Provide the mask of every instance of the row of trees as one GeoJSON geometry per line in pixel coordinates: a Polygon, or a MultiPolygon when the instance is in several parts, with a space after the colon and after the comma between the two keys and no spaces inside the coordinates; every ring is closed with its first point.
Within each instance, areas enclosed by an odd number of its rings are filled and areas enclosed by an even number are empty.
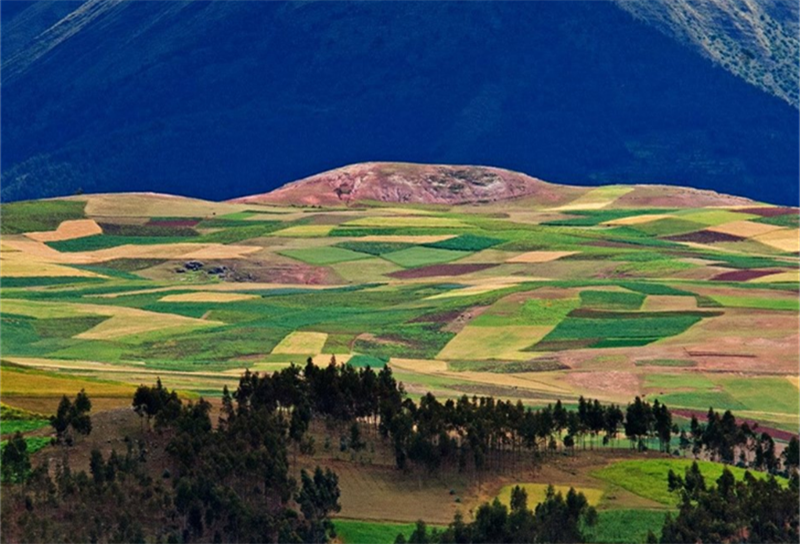
{"type": "MultiPolygon", "coordinates": [[[[417,403],[407,397],[402,385],[396,381],[389,365],[376,372],[368,367],[357,369],[347,365],[316,366],[310,358],[303,369],[294,365],[270,375],[245,372],[234,395],[224,390],[222,425],[230,424],[251,406],[263,406],[283,414],[288,421],[290,437],[303,452],[312,450],[307,433],[311,422],[316,416],[335,426],[350,427],[350,441],[354,448],[361,446],[359,424],[371,428],[391,444],[398,468],[424,467],[430,472],[443,468],[471,469],[478,472],[485,469],[500,470],[526,460],[534,461],[542,455],[560,448],[572,451],[577,447],[596,443],[601,435],[603,444],[614,445],[622,432],[632,448],[645,449],[650,441],[657,441],[661,451],[670,453],[674,435],[680,432],[668,407],[657,400],[651,404],[638,397],[624,408],[580,397],[576,410],[567,410],[560,401],[533,411],[522,404],[486,397],[465,396],[441,402],[428,392],[417,403]]],[[[706,426],[692,421],[691,441],[684,431],[679,447],[686,451],[690,445],[696,457],[703,453],[733,464],[732,447],[744,440],[757,452],[748,457],[748,466],[775,472],[781,467],[771,437],[765,433],[757,434],[746,424],[739,426],[730,411],[721,416],[711,409],[706,426]]],[[[784,466],[789,468],[798,466],[791,458],[784,458],[784,466]]]]}
{"type": "Polygon", "coordinates": [[[798,474],[793,472],[787,486],[782,486],[772,474],[765,478],[757,478],[747,471],[742,481],[737,481],[727,466],[714,485],[707,484],[697,464],[693,463],[681,477],[670,470],[668,481],[669,489],[680,494],[680,504],[677,516],[668,515],[663,528],[660,541],[664,543],[733,542],[796,542],[800,541],[798,505],[800,490],[798,474]]]}
{"type": "Polygon", "coordinates": [[[583,529],[596,523],[597,511],[589,505],[585,495],[570,488],[565,497],[549,485],[544,500],[532,510],[528,507],[526,490],[516,485],[511,491],[510,508],[496,499],[490,503],[485,503],[477,509],[474,521],[466,523],[460,513],[456,514],[452,523],[442,531],[429,531],[425,523],[420,520],[407,541],[402,533],[398,535],[395,544],[403,544],[534,543],[575,543],[584,541],[583,529]]]}
{"type": "Polygon", "coordinates": [[[729,410],[721,414],[710,408],[707,415],[705,424],[700,423],[696,416],[692,417],[688,433],[681,431],[679,439],[680,450],[686,451],[690,448],[696,458],[703,451],[713,460],[772,473],[780,473],[782,466],[785,473],[795,471],[800,463],[798,456],[798,438],[793,436],[781,456],[777,455],[775,442],[768,432],[759,432],[757,424],[752,426],[746,422],[738,424],[733,414],[729,410]]]}

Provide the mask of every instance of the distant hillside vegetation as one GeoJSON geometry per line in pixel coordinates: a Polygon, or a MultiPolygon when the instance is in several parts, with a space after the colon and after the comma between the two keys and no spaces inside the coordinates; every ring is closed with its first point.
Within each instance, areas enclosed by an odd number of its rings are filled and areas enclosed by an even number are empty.
{"type": "Polygon", "coordinates": [[[774,0],[761,2],[744,0],[705,0],[701,2],[685,0],[616,0],[619,6],[678,40],[689,45],[736,75],[795,106],[800,107],[800,28],[798,21],[800,6],[795,0],[774,0]]]}

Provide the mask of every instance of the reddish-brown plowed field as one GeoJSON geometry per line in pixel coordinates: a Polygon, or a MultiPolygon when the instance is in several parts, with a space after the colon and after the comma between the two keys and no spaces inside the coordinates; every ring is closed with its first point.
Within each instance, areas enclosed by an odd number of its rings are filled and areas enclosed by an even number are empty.
{"type": "Polygon", "coordinates": [[[742,282],[761,277],[781,272],[781,270],[771,270],[737,270],[723,273],[713,277],[711,281],[729,281],[742,282]]]}
{"type": "MultiPolygon", "coordinates": [[[[752,428],[756,425],[759,432],[766,432],[774,439],[785,441],[789,441],[795,435],[788,431],[773,428],[765,426],[753,420],[738,418],[736,419],[737,424],[747,423],[752,428]]],[[[675,415],[688,418],[695,417],[702,423],[707,420],[707,412],[683,409],[670,409],[671,413],[675,415]]]]}
{"type": "Polygon", "coordinates": [[[704,230],[685,234],[665,237],[665,239],[672,241],[683,242],[703,243],[707,244],[711,243],[728,242],[737,242],[745,240],[745,238],[730,234],[706,230],[704,230]]]}
{"type": "Polygon", "coordinates": [[[495,264],[439,264],[413,269],[394,272],[387,275],[397,279],[412,279],[443,276],[457,276],[481,271],[496,266],[495,264]]]}
{"type": "Polygon", "coordinates": [[[739,209],[738,212],[743,213],[757,215],[764,217],[772,217],[793,214],[798,214],[798,209],[787,207],[756,207],[754,208],[739,209]]]}

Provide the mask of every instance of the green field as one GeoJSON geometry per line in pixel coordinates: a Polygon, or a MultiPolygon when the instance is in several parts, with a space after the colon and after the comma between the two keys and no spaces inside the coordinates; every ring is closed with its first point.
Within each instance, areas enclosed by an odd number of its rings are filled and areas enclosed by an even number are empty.
{"type": "MultiPolygon", "coordinates": [[[[334,524],[337,535],[341,540],[343,544],[393,544],[398,535],[402,533],[407,540],[415,528],[415,523],[399,523],[366,521],[335,518],[334,524]]],[[[441,527],[433,526],[429,526],[429,530],[433,528],[441,529],[441,527]]]]}
{"type": "MultiPolygon", "coordinates": [[[[669,506],[677,505],[679,497],[669,491],[667,486],[668,474],[670,470],[683,477],[686,468],[690,467],[694,461],[687,459],[650,459],[643,460],[619,461],[593,473],[594,476],[606,482],[623,488],[635,494],[669,506]]],[[[714,482],[721,476],[725,465],[704,461],[697,461],[701,472],[709,483],[714,482]]],[[[742,480],[746,471],[736,467],[727,467],[738,480],[742,480]]],[[[766,474],[758,472],[751,472],[756,478],[765,478],[766,474]]]]}
{"type": "Polygon", "coordinates": [[[599,512],[597,524],[583,529],[589,543],[608,544],[644,544],[647,540],[648,531],[652,531],[656,536],[660,536],[666,514],[664,511],[652,510],[605,510],[599,512]]]}

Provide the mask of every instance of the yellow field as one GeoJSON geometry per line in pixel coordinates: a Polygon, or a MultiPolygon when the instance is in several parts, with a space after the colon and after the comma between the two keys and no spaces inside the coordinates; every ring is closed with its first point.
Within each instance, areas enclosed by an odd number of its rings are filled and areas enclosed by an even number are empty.
{"type": "Polygon", "coordinates": [[[570,255],[579,253],[575,251],[532,251],[517,255],[507,260],[506,262],[513,263],[540,263],[553,261],[570,255]]]}
{"type": "Polygon", "coordinates": [[[0,259],[0,271],[3,277],[105,277],[101,275],[93,272],[46,262],[38,262],[19,252],[4,252],[0,259]]]}
{"type": "Polygon", "coordinates": [[[437,360],[413,359],[400,358],[392,357],[389,363],[393,369],[410,372],[427,374],[432,373],[442,373],[447,372],[448,366],[446,362],[437,360]]]}
{"type": "MultiPolygon", "coordinates": [[[[514,484],[521,487],[527,492],[528,502],[528,507],[532,508],[545,500],[548,484],[526,483],[514,484]]],[[[576,491],[582,492],[591,506],[597,506],[603,497],[604,490],[596,488],[574,486],[576,491]]],[[[510,505],[511,491],[516,486],[510,485],[502,488],[498,496],[499,501],[506,505],[510,505]]],[[[565,498],[571,486],[555,485],[554,488],[557,493],[561,493],[565,498]]]]}
{"type": "Polygon", "coordinates": [[[462,360],[472,360],[493,359],[518,361],[531,359],[533,354],[519,351],[530,346],[544,337],[554,327],[546,326],[515,326],[493,327],[477,327],[467,326],[443,348],[438,355],[439,359],[462,360]]]}
{"type": "Polygon", "coordinates": [[[207,217],[244,211],[251,207],[247,205],[206,201],[183,197],[152,193],[127,193],[123,195],[110,194],[82,195],[68,199],[87,202],[85,212],[87,216],[130,217],[207,217]]]}
{"type": "Polygon", "coordinates": [[[93,220],[88,219],[84,220],[73,220],[63,221],[55,231],[47,231],[26,233],[27,237],[40,242],[49,242],[66,240],[100,234],[102,233],[102,228],[93,220]]]}
{"type": "Polygon", "coordinates": [[[270,236],[281,237],[323,237],[328,235],[335,225],[302,225],[298,226],[294,226],[271,233],[270,236]]]}
{"type": "Polygon", "coordinates": [[[800,377],[796,376],[786,376],[786,377],[795,387],[796,388],[800,390],[800,377]]]}
{"type": "Polygon", "coordinates": [[[435,243],[453,238],[457,235],[373,235],[367,235],[369,236],[359,237],[355,240],[368,242],[411,243],[416,244],[435,243]]]}
{"type": "Polygon", "coordinates": [[[221,303],[257,299],[261,298],[257,295],[253,294],[216,292],[202,291],[198,292],[167,295],[159,300],[163,302],[202,302],[221,303]]]}
{"type": "Polygon", "coordinates": [[[326,333],[312,332],[295,331],[286,336],[272,351],[273,354],[290,354],[313,355],[321,353],[328,336],[326,333]]]}
{"type": "Polygon", "coordinates": [[[787,271],[760,277],[748,281],[748,283],[760,283],[783,282],[796,282],[800,281],[800,271],[787,271]]]}
{"type": "Polygon", "coordinates": [[[782,229],[753,237],[754,239],[763,244],[765,244],[785,252],[796,252],[800,251],[800,231],[797,229],[782,229]]]}
{"type": "Polygon", "coordinates": [[[640,215],[611,220],[603,223],[604,225],[615,226],[634,225],[643,224],[662,219],[667,219],[675,216],[668,214],[652,214],[650,215],[640,215]]]}
{"type": "Polygon", "coordinates": [[[600,209],[612,203],[620,197],[632,191],[635,187],[619,186],[604,186],[589,191],[585,194],[565,205],[553,209],[558,210],[585,210],[600,209]]]}
{"type": "Polygon", "coordinates": [[[84,388],[89,396],[132,398],[135,388],[131,385],[95,381],[74,377],[63,377],[50,375],[39,372],[3,367],[0,371],[0,394],[5,397],[22,396],[59,397],[63,395],[73,396],[84,388]]]}
{"type": "Polygon", "coordinates": [[[744,237],[752,237],[781,229],[784,227],[748,221],[734,221],[732,222],[710,227],[707,230],[744,237]]]}
{"type": "Polygon", "coordinates": [[[83,252],[59,252],[39,241],[15,238],[4,240],[7,247],[25,254],[33,261],[67,264],[93,264],[118,259],[238,259],[261,250],[259,246],[231,245],[225,245],[217,243],[189,243],[138,245],[124,245],[100,250],[83,252]]]}

